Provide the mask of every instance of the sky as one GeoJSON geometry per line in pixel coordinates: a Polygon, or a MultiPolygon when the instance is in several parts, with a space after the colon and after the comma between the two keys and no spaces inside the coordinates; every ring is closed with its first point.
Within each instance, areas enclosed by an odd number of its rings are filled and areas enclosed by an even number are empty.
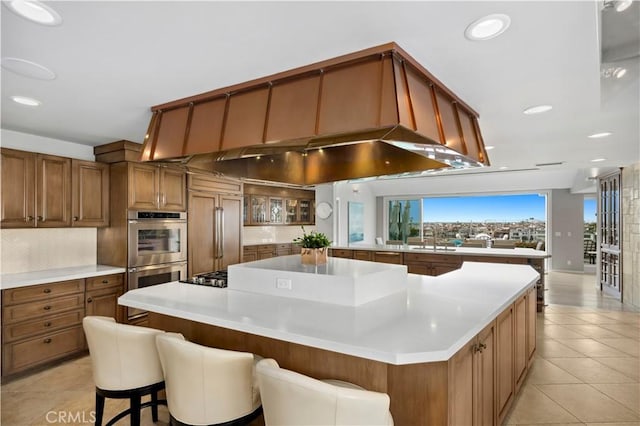
{"type": "Polygon", "coordinates": [[[587,222],[596,222],[596,213],[597,205],[595,197],[594,199],[585,199],[584,202],[584,221],[587,222]]]}
{"type": "Polygon", "coordinates": [[[423,198],[423,221],[428,222],[506,222],[516,222],[532,218],[542,221],[546,220],[546,196],[537,194],[517,195],[441,197],[423,198]]]}

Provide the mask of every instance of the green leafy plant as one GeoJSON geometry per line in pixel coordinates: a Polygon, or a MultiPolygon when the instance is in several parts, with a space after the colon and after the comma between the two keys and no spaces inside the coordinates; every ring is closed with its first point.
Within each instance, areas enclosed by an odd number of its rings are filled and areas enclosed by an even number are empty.
{"type": "Polygon", "coordinates": [[[322,248],[331,246],[331,242],[325,234],[311,231],[308,235],[305,230],[302,226],[303,236],[296,238],[293,241],[294,244],[299,244],[303,248],[322,248]]]}

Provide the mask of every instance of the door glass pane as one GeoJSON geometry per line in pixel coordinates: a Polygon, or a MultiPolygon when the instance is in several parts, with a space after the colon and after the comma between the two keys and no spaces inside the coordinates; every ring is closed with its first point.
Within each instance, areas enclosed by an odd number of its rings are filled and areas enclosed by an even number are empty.
{"type": "Polygon", "coordinates": [[[270,223],[283,223],[283,200],[279,198],[270,198],[269,201],[270,209],[269,207],[270,215],[270,223]]]}
{"type": "Polygon", "coordinates": [[[251,196],[251,223],[265,223],[267,220],[267,198],[263,196],[251,196]]]}
{"type": "Polygon", "coordinates": [[[286,223],[294,223],[298,222],[298,203],[296,199],[287,199],[285,203],[286,203],[286,218],[285,216],[286,223]]]}

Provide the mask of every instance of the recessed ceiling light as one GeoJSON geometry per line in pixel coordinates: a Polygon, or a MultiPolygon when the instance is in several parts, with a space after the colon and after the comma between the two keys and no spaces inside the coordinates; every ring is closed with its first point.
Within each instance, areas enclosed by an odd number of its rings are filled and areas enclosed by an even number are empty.
{"type": "Polygon", "coordinates": [[[508,29],[511,21],[509,16],[504,14],[492,14],[481,18],[471,23],[465,30],[465,36],[468,40],[477,41],[487,40],[498,36],[508,29]]]}
{"type": "Polygon", "coordinates": [[[591,162],[602,162],[606,160],[605,158],[599,158],[595,159],[592,159],[591,162]]]}
{"type": "Polygon", "coordinates": [[[33,98],[22,96],[15,95],[10,97],[13,101],[22,105],[35,107],[41,105],[41,101],[38,100],[33,98]]]}
{"type": "Polygon", "coordinates": [[[609,132],[603,132],[599,133],[596,133],[588,136],[588,138],[596,139],[599,138],[603,138],[611,135],[613,133],[609,132]]]}
{"type": "Polygon", "coordinates": [[[496,146],[485,146],[485,150],[493,150],[495,147],[496,146]]]}
{"type": "Polygon", "coordinates": [[[43,80],[52,80],[56,78],[56,74],[48,68],[34,62],[18,58],[10,57],[3,57],[1,60],[1,64],[2,68],[27,77],[43,80]]]}
{"type": "Polygon", "coordinates": [[[538,106],[533,106],[526,108],[523,112],[524,114],[529,115],[543,113],[549,111],[553,108],[551,105],[536,105],[538,106]]]}
{"type": "Polygon", "coordinates": [[[503,170],[505,170],[509,168],[506,166],[502,166],[498,169],[503,170]]]}
{"type": "Polygon", "coordinates": [[[33,0],[14,0],[7,2],[3,2],[15,13],[27,19],[40,24],[52,26],[60,25],[62,21],[61,16],[53,9],[42,2],[33,0]]]}
{"type": "Polygon", "coordinates": [[[628,69],[624,68],[619,67],[613,72],[613,76],[618,79],[623,77],[626,74],[627,70],[628,69]]]}

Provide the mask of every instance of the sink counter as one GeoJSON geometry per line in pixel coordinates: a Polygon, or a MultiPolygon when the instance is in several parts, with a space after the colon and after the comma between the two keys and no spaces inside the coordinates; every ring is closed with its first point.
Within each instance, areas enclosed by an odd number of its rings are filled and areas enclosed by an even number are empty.
{"type": "Polygon", "coordinates": [[[529,248],[517,248],[511,249],[491,248],[455,247],[451,247],[446,250],[440,249],[434,251],[432,247],[424,249],[420,246],[402,245],[387,245],[365,244],[353,244],[355,245],[337,246],[331,246],[332,249],[379,251],[399,252],[408,253],[416,252],[417,253],[442,254],[452,254],[464,256],[512,257],[538,259],[543,259],[551,256],[544,251],[537,250],[529,248]]]}
{"type": "Polygon", "coordinates": [[[408,274],[406,290],[356,307],[345,306],[230,289],[221,289],[173,282],[130,291],[119,298],[119,304],[173,317],[372,360],[398,365],[447,360],[507,307],[536,283],[539,275],[531,266],[465,262],[461,269],[436,277],[408,274]]]}

